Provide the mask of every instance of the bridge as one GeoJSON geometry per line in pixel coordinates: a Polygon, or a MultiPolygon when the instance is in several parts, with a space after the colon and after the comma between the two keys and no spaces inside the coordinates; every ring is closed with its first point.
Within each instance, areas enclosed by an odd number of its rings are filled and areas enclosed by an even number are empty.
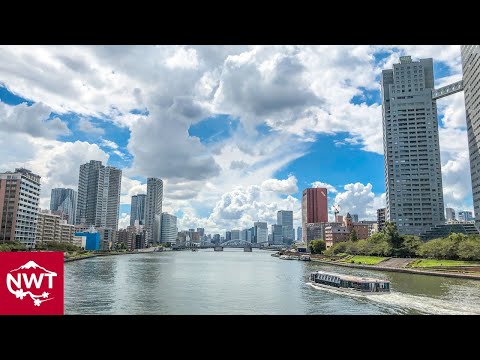
{"type": "Polygon", "coordinates": [[[461,81],[456,82],[440,88],[438,89],[433,89],[432,92],[432,100],[436,100],[450,95],[458,92],[463,91],[463,80],[459,80],[461,81]]]}
{"type": "Polygon", "coordinates": [[[204,249],[215,248],[216,246],[220,246],[224,248],[244,248],[247,246],[253,248],[260,248],[260,244],[252,243],[242,240],[229,240],[218,245],[214,244],[204,245],[192,245],[188,246],[184,245],[174,245],[172,246],[173,250],[179,250],[195,248],[200,249],[204,249]]]}

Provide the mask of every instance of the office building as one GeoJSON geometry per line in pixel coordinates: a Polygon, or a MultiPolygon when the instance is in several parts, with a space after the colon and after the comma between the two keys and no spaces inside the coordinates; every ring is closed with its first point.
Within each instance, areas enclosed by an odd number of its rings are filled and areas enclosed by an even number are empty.
{"type": "Polygon", "coordinates": [[[62,218],[69,224],[75,225],[76,221],[77,195],[77,191],[67,188],[55,188],[51,190],[50,209],[53,213],[62,213],[66,216],[62,218]]]}
{"type": "Polygon", "coordinates": [[[446,218],[447,222],[449,220],[455,220],[456,218],[455,214],[455,210],[452,208],[447,208],[445,209],[446,213],[446,218]]]}
{"type": "Polygon", "coordinates": [[[197,228],[197,232],[199,233],[200,237],[203,237],[205,235],[205,231],[204,228],[197,228]]]}
{"type": "Polygon", "coordinates": [[[480,142],[480,103],[479,99],[480,95],[480,45],[461,45],[461,52],[463,79],[463,86],[465,101],[466,117],[466,121],[468,137],[470,165],[475,222],[478,227],[480,224],[480,156],[479,152],[480,142]]]}
{"type": "Polygon", "coordinates": [[[18,241],[30,248],[35,247],[36,231],[36,226],[39,208],[40,186],[40,176],[35,174],[28,170],[23,168],[18,168],[13,172],[0,173],[0,243],[4,243],[10,241],[18,241]]]}
{"type": "Polygon", "coordinates": [[[464,234],[470,236],[476,236],[480,235],[478,230],[472,220],[472,223],[464,223],[458,222],[454,223],[440,224],[433,227],[421,234],[420,235],[420,239],[424,241],[435,239],[448,237],[452,233],[464,234]]]}
{"type": "Polygon", "coordinates": [[[277,211],[277,223],[278,225],[282,225],[283,237],[283,242],[286,244],[290,244],[294,241],[295,233],[294,235],[293,222],[293,211],[279,210],[281,211],[277,211]]]}
{"type": "Polygon", "coordinates": [[[146,194],[139,194],[131,196],[131,200],[130,221],[130,226],[134,226],[136,221],[138,220],[140,226],[141,225],[145,225],[145,216],[146,194]]]}
{"type": "Polygon", "coordinates": [[[387,203],[385,220],[395,223],[400,234],[407,234],[418,235],[433,226],[445,222],[439,141],[436,100],[431,97],[434,86],[433,59],[423,59],[413,62],[410,56],[401,56],[399,64],[394,64],[392,69],[382,71],[382,102],[384,157],[384,167],[387,203]]]}
{"type": "Polygon", "coordinates": [[[461,222],[466,222],[474,220],[476,220],[471,211],[459,211],[458,214],[458,220],[461,222]]]}
{"type": "Polygon", "coordinates": [[[352,219],[352,222],[356,222],[360,221],[358,219],[358,214],[353,214],[351,215],[352,219]]]}
{"type": "Polygon", "coordinates": [[[283,243],[283,230],[282,225],[276,224],[272,224],[271,226],[272,240],[274,245],[284,244],[283,243]]]}
{"type": "Polygon", "coordinates": [[[240,240],[240,230],[231,230],[231,240],[240,240]]]}
{"type": "Polygon", "coordinates": [[[267,243],[268,241],[268,227],[266,222],[260,222],[256,221],[258,222],[254,222],[254,235],[253,242],[258,244],[267,243]]]}
{"type": "Polygon", "coordinates": [[[146,243],[156,245],[161,242],[161,217],[162,213],[163,191],[163,181],[160,179],[151,177],[147,179],[147,190],[145,214],[146,243]]]}
{"type": "Polygon", "coordinates": [[[231,231],[226,231],[225,237],[225,241],[230,241],[232,239],[231,235],[231,231]]]}
{"type": "Polygon", "coordinates": [[[122,170],[116,168],[111,166],[104,166],[101,161],[91,160],[89,163],[80,165],[76,216],[76,224],[81,225],[93,225],[97,227],[105,227],[117,230],[118,224],[121,186],[122,170]]]}
{"type": "Polygon", "coordinates": [[[178,231],[177,224],[177,217],[173,215],[163,212],[161,222],[161,242],[166,243],[175,244],[177,236],[178,231]]]}
{"type": "Polygon", "coordinates": [[[306,227],[306,223],[313,223],[328,222],[328,194],[326,188],[308,188],[303,190],[302,197],[302,232],[303,240],[306,244],[308,250],[308,243],[306,227]]]}

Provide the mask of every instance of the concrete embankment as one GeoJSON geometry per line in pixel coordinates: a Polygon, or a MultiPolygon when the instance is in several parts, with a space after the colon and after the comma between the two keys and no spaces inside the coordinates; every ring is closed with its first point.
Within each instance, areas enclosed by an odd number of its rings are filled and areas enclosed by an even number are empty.
{"type": "Polygon", "coordinates": [[[363,265],[359,264],[343,263],[336,261],[331,261],[316,259],[312,258],[312,262],[313,261],[325,264],[332,265],[347,267],[365,269],[372,270],[393,272],[410,273],[415,274],[437,276],[459,278],[469,279],[480,280],[480,274],[455,273],[449,272],[440,271],[436,271],[420,270],[408,268],[400,268],[390,267],[375,265],[363,265]]]}
{"type": "Polygon", "coordinates": [[[102,253],[97,253],[86,256],[80,257],[70,258],[64,259],[64,262],[68,262],[86,259],[95,257],[100,256],[108,256],[123,255],[140,254],[149,253],[153,253],[155,248],[149,248],[145,249],[140,249],[136,251],[128,252],[122,252],[108,253],[110,252],[102,253]]]}

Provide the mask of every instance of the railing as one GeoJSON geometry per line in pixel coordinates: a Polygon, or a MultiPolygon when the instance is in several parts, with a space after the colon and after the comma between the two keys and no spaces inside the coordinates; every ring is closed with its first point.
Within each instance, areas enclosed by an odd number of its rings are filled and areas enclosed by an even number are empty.
{"type": "Polygon", "coordinates": [[[459,80],[461,81],[456,82],[440,88],[438,89],[433,89],[432,92],[432,100],[436,100],[458,92],[463,91],[463,80],[459,80]]]}

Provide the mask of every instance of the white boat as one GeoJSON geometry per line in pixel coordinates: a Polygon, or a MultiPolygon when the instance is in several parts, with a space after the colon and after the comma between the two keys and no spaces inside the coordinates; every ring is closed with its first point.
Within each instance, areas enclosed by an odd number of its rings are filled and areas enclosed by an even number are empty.
{"type": "Polygon", "coordinates": [[[311,261],[311,257],[308,255],[301,255],[299,259],[301,261],[311,261]]]}
{"type": "Polygon", "coordinates": [[[330,273],[319,271],[310,273],[310,281],[316,286],[331,288],[333,287],[345,291],[359,293],[357,292],[366,293],[378,294],[381,293],[390,292],[390,282],[387,280],[372,278],[360,277],[342,274],[330,273]]]}
{"type": "Polygon", "coordinates": [[[282,255],[281,254],[280,259],[287,260],[294,260],[295,258],[295,257],[288,255],[282,255]]]}

